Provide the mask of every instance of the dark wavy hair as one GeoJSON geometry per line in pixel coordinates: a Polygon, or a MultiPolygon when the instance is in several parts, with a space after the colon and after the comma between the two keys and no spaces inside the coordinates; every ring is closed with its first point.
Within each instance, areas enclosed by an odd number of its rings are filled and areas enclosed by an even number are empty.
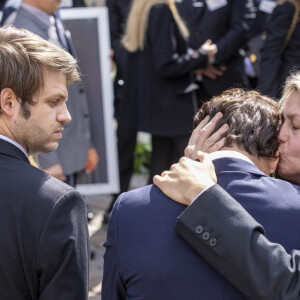
{"type": "Polygon", "coordinates": [[[277,138],[282,122],[279,106],[274,100],[255,91],[247,91],[238,88],[225,91],[221,95],[213,97],[210,101],[204,104],[194,117],[194,128],[208,115],[211,119],[217,112],[221,112],[224,116],[218,121],[215,132],[226,122],[229,126],[229,130],[225,133],[226,141],[224,147],[230,147],[234,145],[246,151],[251,155],[262,157],[274,157],[279,144],[277,138]]]}

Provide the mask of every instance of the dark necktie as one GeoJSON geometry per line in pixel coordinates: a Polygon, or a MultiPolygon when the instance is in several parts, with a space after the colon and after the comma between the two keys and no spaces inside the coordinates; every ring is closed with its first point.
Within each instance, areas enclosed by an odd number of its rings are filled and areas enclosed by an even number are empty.
{"type": "Polygon", "coordinates": [[[55,23],[55,25],[54,23],[56,29],[57,35],[61,44],[72,56],[76,58],[77,57],[76,53],[75,48],[71,39],[71,36],[69,31],[67,30],[66,29],[63,23],[58,14],[59,13],[55,13],[54,17],[55,23]]]}
{"type": "Polygon", "coordinates": [[[1,20],[0,25],[3,26],[8,17],[16,10],[16,8],[12,6],[5,8],[3,11],[2,19],[1,20]]]}

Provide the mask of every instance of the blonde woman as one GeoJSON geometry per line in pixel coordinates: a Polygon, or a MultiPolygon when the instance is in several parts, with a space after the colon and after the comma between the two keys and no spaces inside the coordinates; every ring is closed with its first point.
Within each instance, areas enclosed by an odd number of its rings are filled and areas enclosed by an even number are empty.
{"type": "Polygon", "coordinates": [[[193,81],[192,71],[198,69],[207,67],[217,50],[215,45],[208,41],[200,48],[192,51],[188,49],[187,40],[189,34],[188,30],[179,16],[173,0],[133,0],[126,26],[125,35],[123,39],[124,46],[128,51],[127,64],[125,68],[125,80],[124,93],[122,99],[119,126],[134,130],[152,133],[152,159],[150,175],[150,182],[154,174],[159,174],[182,156],[192,129],[192,119],[194,114],[198,109],[195,91],[198,87],[193,81]]]}

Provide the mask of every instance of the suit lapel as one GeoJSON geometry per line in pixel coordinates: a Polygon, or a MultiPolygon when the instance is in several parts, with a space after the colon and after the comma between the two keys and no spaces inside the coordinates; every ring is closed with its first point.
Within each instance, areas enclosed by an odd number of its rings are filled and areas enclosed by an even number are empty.
{"type": "Polygon", "coordinates": [[[0,139],[0,155],[10,156],[23,161],[29,163],[29,161],[25,154],[19,149],[14,145],[4,140],[0,139]]]}
{"type": "MultiPolygon", "coordinates": [[[[17,15],[18,14],[16,17],[15,21],[17,22],[19,18],[24,19],[29,19],[32,23],[36,24],[36,27],[39,28],[45,32],[44,35],[47,34],[48,34],[48,29],[47,25],[43,22],[41,22],[39,18],[38,18],[33,14],[25,9],[24,9],[21,5],[17,11],[17,15]]],[[[45,39],[43,36],[42,37],[45,39]]]]}

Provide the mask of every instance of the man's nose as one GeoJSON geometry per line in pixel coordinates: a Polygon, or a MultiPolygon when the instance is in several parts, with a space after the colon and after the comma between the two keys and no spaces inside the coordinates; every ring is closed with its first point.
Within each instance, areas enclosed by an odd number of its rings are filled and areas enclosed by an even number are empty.
{"type": "Polygon", "coordinates": [[[61,122],[71,122],[72,119],[70,114],[68,110],[66,105],[64,103],[62,110],[58,113],[57,118],[58,121],[61,122]]]}

